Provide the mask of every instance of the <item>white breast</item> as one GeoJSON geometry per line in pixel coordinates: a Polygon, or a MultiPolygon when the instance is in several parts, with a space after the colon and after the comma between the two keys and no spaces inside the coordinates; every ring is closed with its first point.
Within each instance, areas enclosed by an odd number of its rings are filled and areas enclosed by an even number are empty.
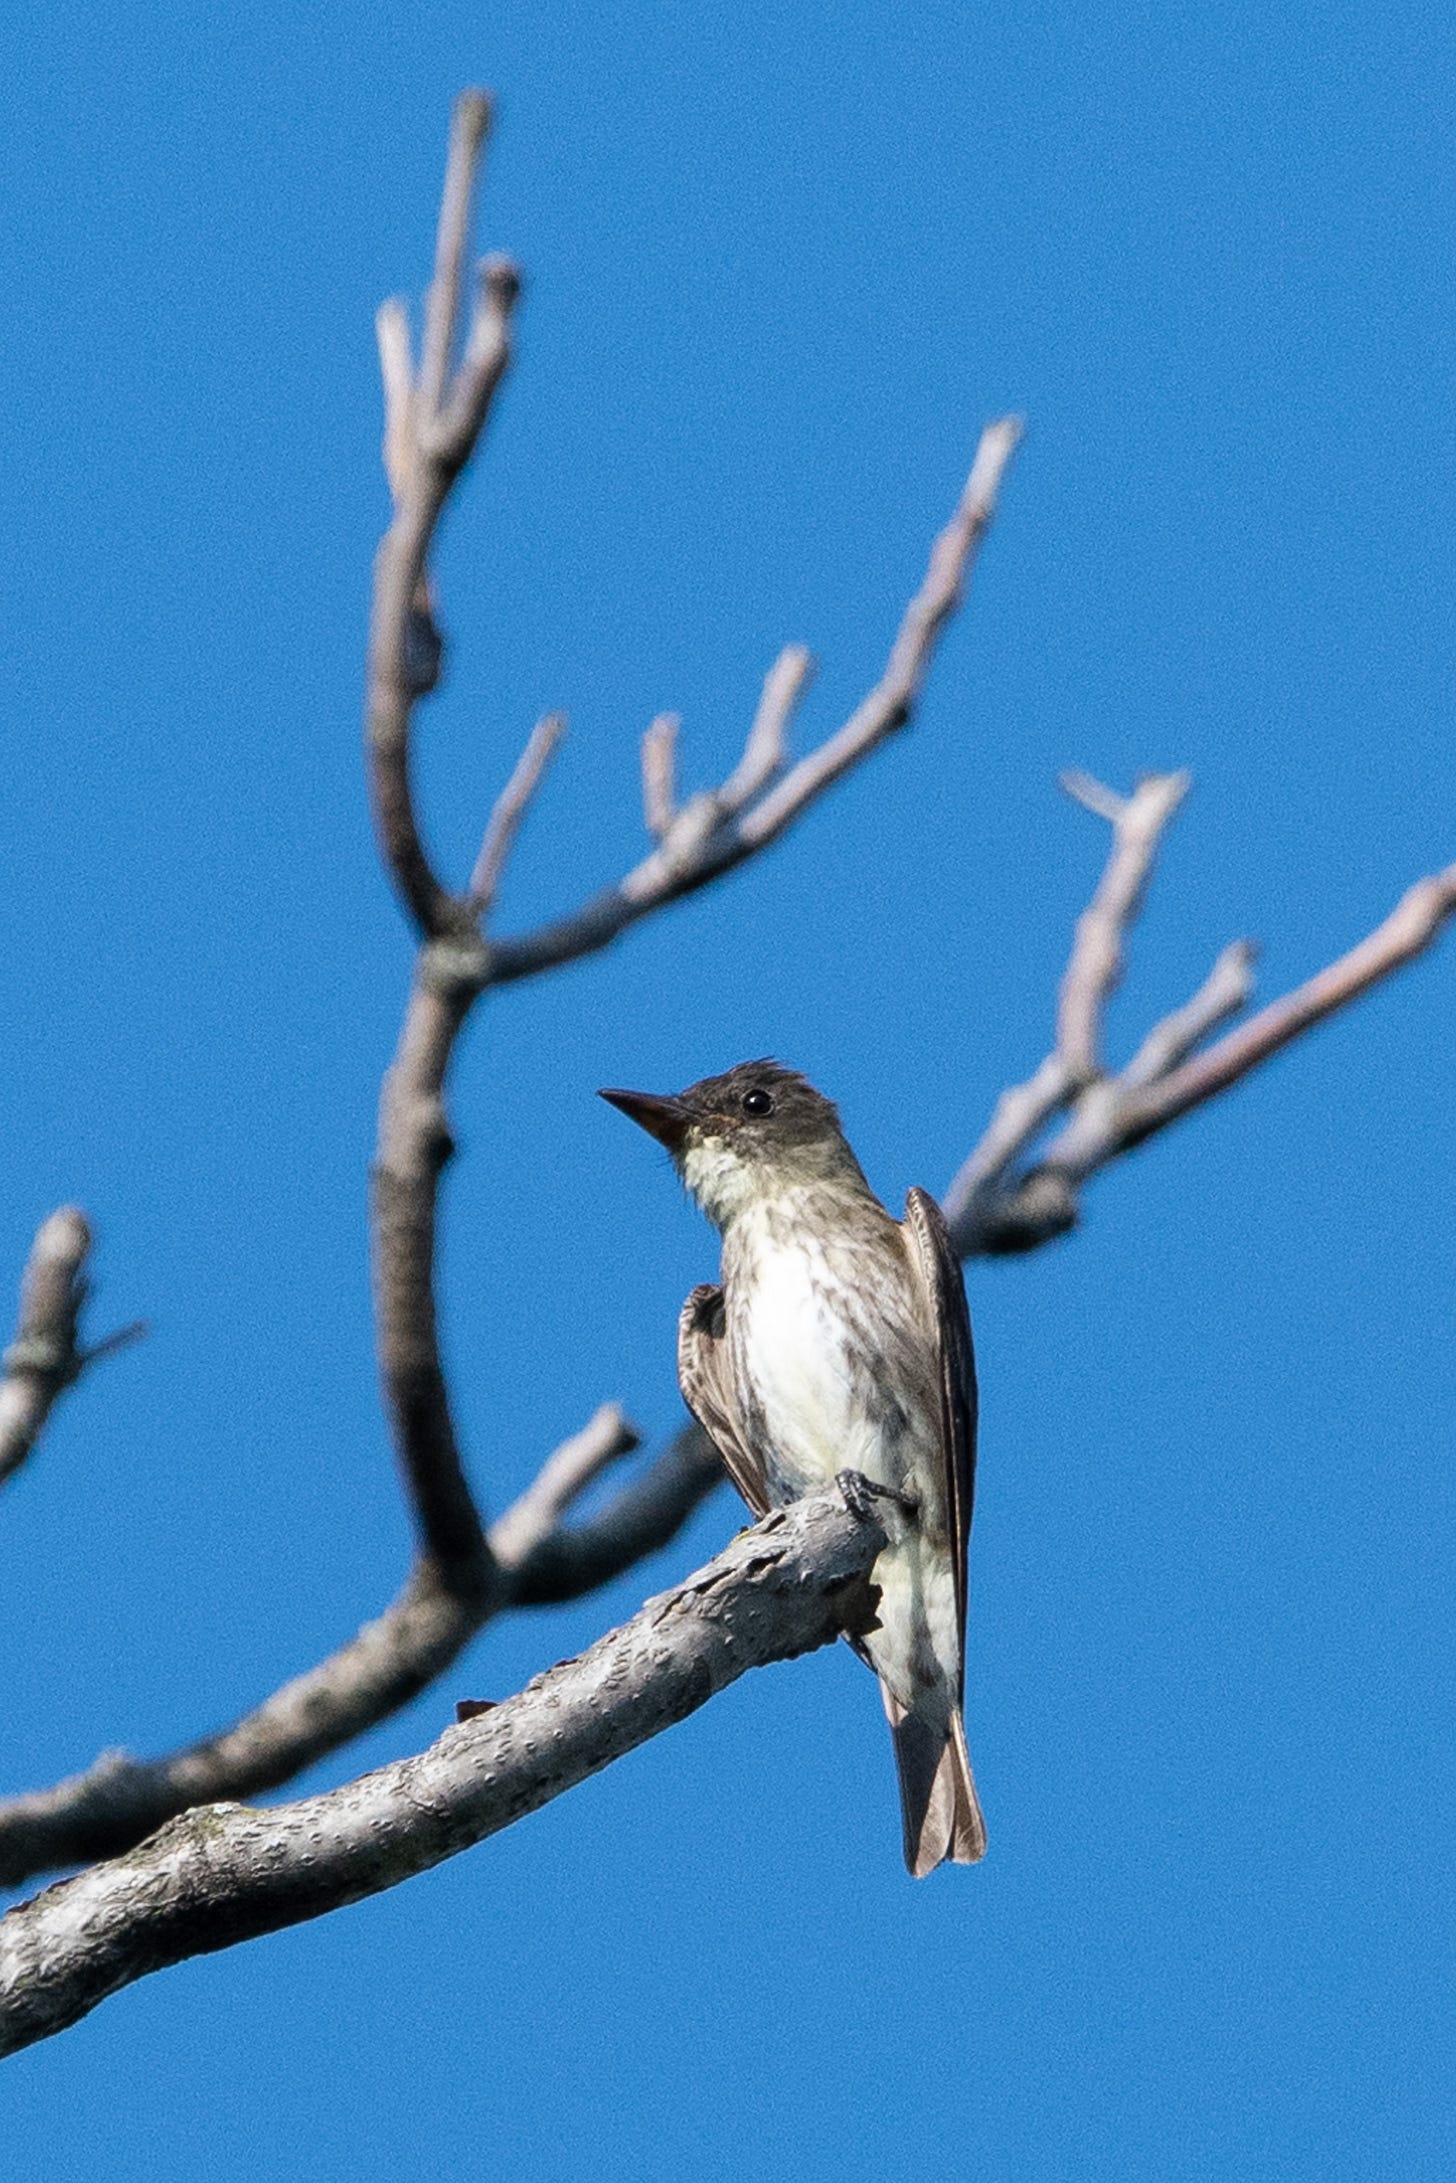
{"type": "Polygon", "coordinates": [[[746,1287],[743,1347],[773,1452],[798,1491],[812,1490],[846,1467],[877,1475],[877,1434],[866,1424],[862,1404],[855,1404],[849,1375],[848,1332],[832,1305],[837,1284],[815,1245],[765,1240],[754,1255],[754,1274],[746,1287]]]}

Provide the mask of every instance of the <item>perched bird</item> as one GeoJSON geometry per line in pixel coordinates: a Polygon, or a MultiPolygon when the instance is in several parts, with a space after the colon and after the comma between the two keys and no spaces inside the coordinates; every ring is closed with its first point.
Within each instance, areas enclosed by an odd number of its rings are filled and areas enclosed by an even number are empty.
{"type": "Polygon", "coordinates": [[[962,1701],[967,1559],[975,1464],[976,1386],[970,1327],[960,1267],[934,1199],[913,1188],[899,1224],[873,1194],[842,1131],[836,1108],[801,1075],[766,1060],[747,1062],[669,1097],[614,1090],[600,1094],[668,1148],[687,1188],[722,1235],[722,1285],[696,1287],[679,1317],[678,1366],[682,1392],[755,1516],[826,1486],[840,1471],[855,1471],[886,1492],[893,1536],[875,1564],[879,1627],[855,1645],[879,1677],[898,1767],[907,1867],[918,1878],[947,1860],[973,1863],[984,1854],[985,1834],[965,1742],[962,1701]]]}

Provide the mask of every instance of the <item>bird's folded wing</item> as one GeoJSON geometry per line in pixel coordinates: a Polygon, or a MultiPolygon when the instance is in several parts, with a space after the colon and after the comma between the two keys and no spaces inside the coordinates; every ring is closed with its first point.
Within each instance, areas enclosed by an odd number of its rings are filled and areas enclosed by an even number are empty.
{"type": "Polygon", "coordinates": [[[968,1548],[974,1495],[977,1419],[977,1388],[971,1330],[961,1269],[938,1205],[926,1191],[912,1187],[907,1197],[904,1227],[913,1269],[922,1287],[936,1349],[941,1411],[941,1448],[954,1563],[959,1626],[963,1648],[966,1617],[968,1548]]]}
{"type": "Polygon", "coordinates": [[[767,1514],[771,1505],[763,1466],[741,1429],[731,1378],[722,1289],[705,1283],[692,1290],[680,1313],[678,1332],[678,1372],[681,1391],[690,1410],[713,1441],[735,1486],[757,1519],[767,1514]]]}

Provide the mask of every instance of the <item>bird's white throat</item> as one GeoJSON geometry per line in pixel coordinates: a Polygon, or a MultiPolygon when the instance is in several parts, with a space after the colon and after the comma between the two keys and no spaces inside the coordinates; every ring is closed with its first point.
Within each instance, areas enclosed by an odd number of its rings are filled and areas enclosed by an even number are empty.
{"type": "Polygon", "coordinates": [[[777,1179],[769,1163],[743,1160],[721,1137],[704,1137],[690,1143],[682,1158],[681,1169],[684,1183],[706,1215],[721,1230],[750,1207],[774,1195],[777,1179]]]}

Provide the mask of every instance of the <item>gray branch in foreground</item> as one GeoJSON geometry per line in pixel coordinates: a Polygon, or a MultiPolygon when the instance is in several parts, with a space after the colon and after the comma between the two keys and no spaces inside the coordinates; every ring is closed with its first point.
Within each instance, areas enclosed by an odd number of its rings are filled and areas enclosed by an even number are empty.
{"type": "Polygon", "coordinates": [[[886,1537],[865,1500],[834,1489],[771,1516],[734,1539],[715,1560],[576,1658],[552,1668],[517,1695],[444,1733],[430,1749],[327,1793],[265,1811],[228,1803],[193,1808],[127,1854],[53,1887],[0,1919],[0,2054],[63,2030],[115,1991],[159,1968],[303,1921],[399,1884],[501,1830],[692,1713],[747,1670],[824,1645],[843,1629],[863,1632],[873,1620],[873,1592],[866,1579],[886,1537]]]}
{"type": "Polygon", "coordinates": [[[37,1232],[22,1278],[20,1308],[15,1337],[0,1359],[0,1485],[16,1472],[31,1454],[57,1398],[95,1362],[139,1338],[146,1331],[140,1322],[125,1327],[89,1348],[80,1341],[79,1323],[89,1290],[85,1270],[93,1238],[82,1210],[69,1205],[48,1216],[37,1232]]]}
{"type": "MultiPolygon", "coordinates": [[[[597,1514],[576,1524],[566,1522],[571,1495],[534,1484],[491,1533],[498,1578],[489,1606],[452,1587],[427,1558],[420,1557],[397,1600],[340,1649],[283,1686],[227,1729],[151,1761],[106,1752],[90,1768],[47,1788],[0,1801],[0,1885],[14,1887],[40,1874],[120,1855],[190,1805],[251,1796],[276,1788],[400,1709],[446,1670],[492,1614],[560,1602],[596,1589],[668,1543],[704,1498],[724,1481],[720,1462],[699,1429],[691,1425],[597,1514]]],[[[543,1468],[547,1480],[566,1454],[590,1442],[598,1454],[591,1476],[636,1442],[631,1428],[610,1405],[543,1468]]]]}
{"type": "Polygon", "coordinates": [[[953,1181],[942,1203],[956,1248],[963,1257],[1024,1253],[1070,1231],[1079,1219],[1081,1188],[1100,1169],[1236,1083],[1283,1047],[1429,948],[1456,908],[1456,864],[1414,885],[1385,921],[1346,955],[1209,1046],[1203,1042],[1249,1001],[1256,950],[1246,939],[1225,947],[1197,994],[1152,1027],[1123,1071],[1106,1073],[1099,1061],[1101,1018],[1120,970],[1126,934],[1140,905],[1159,839],[1188,786],[1186,775],[1150,776],[1125,800],[1080,774],[1063,780],[1076,799],[1114,825],[1114,843],[1101,883],[1079,926],[1060,997],[1056,1044],[1031,1078],[1003,1093],[982,1139],[953,1181]],[[1032,1148],[1060,1113],[1068,1119],[1037,1154],[1032,1148]]]}

